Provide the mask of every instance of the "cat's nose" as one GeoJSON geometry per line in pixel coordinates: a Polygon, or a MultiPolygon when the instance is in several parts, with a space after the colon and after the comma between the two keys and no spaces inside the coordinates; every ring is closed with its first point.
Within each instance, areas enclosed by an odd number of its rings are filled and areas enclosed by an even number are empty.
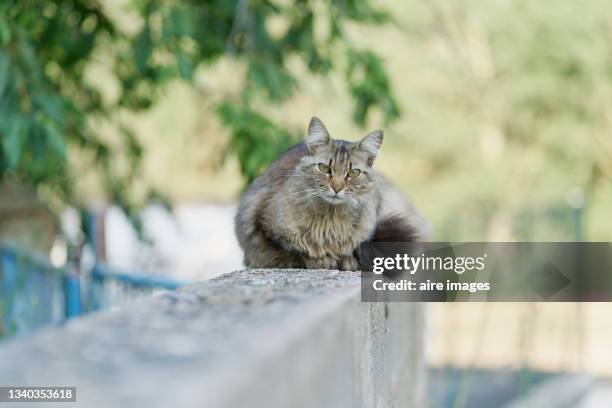
{"type": "Polygon", "coordinates": [[[336,194],[338,193],[344,189],[344,185],[341,183],[340,182],[336,182],[332,180],[331,184],[330,182],[331,187],[336,194]]]}

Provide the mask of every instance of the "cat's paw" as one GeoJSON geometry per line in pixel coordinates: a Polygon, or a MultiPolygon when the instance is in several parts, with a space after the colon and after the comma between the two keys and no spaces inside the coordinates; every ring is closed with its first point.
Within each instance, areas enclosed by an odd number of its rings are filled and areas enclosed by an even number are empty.
{"type": "Polygon", "coordinates": [[[305,259],[305,264],[307,269],[338,269],[338,260],[334,258],[330,257],[321,257],[319,258],[309,258],[305,259]]]}
{"type": "Polygon", "coordinates": [[[347,255],[349,256],[344,256],[340,258],[339,263],[339,269],[345,271],[357,271],[360,269],[358,260],[352,255],[347,255]]]}

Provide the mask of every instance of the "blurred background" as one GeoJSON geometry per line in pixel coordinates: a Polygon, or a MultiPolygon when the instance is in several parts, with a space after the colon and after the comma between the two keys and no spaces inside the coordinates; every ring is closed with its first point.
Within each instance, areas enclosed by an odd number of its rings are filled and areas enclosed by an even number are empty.
{"type": "MultiPolygon", "coordinates": [[[[433,225],[437,241],[612,241],[612,11],[605,0],[542,2],[514,0],[479,1],[295,0],[97,0],[60,0],[52,2],[5,0],[0,5],[0,284],[0,339],[17,341],[37,328],[102,308],[120,307],[125,301],[159,289],[173,289],[185,283],[203,280],[241,268],[241,254],[233,233],[234,207],[243,188],[282,151],[303,138],[311,115],[322,118],[334,138],[356,140],[377,127],[385,129],[385,142],[375,165],[409,197],[433,225]]],[[[430,365],[431,406],[498,406],[548,380],[571,379],[574,400],[568,406],[610,406],[612,369],[612,306],[605,304],[488,304],[431,304],[428,309],[427,357],[430,365]]]]}

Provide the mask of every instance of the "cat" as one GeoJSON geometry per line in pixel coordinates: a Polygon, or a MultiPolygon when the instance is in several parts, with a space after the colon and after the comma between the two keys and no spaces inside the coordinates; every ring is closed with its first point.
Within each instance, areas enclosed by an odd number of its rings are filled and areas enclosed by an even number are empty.
{"type": "Polygon", "coordinates": [[[253,181],[241,198],[235,219],[235,233],[244,252],[244,265],[249,268],[293,268],[359,270],[356,251],[360,244],[370,241],[401,242],[425,240],[429,235],[428,223],[404,197],[372,167],[383,140],[383,132],[379,130],[370,133],[357,143],[333,139],[320,119],[313,117],[310,122],[306,139],[283,154],[253,181]]]}

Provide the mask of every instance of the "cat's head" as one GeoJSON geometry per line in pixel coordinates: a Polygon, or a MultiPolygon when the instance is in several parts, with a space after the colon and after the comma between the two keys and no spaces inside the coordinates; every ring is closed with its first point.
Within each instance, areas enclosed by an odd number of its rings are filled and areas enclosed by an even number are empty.
{"type": "Polygon", "coordinates": [[[308,149],[308,155],[302,159],[300,171],[305,180],[311,196],[315,196],[330,204],[351,204],[358,205],[357,198],[371,191],[375,186],[374,174],[371,169],[383,140],[383,132],[379,130],[370,133],[358,142],[352,142],[332,139],[320,119],[313,117],[310,122],[305,143],[308,149]]]}

